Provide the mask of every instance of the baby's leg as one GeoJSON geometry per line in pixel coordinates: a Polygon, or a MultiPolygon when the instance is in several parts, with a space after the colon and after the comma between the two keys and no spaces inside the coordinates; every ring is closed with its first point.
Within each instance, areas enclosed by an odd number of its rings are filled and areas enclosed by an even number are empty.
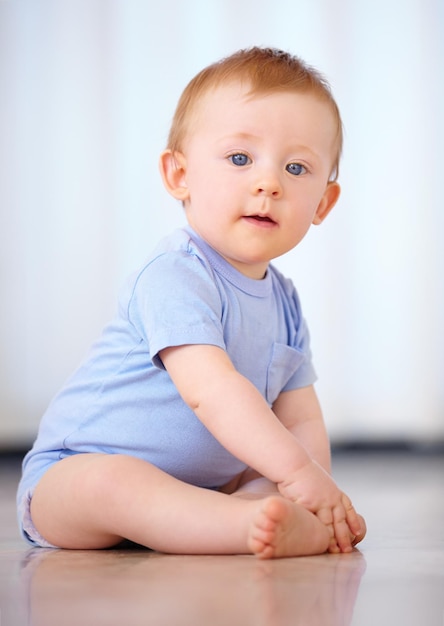
{"type": "Polygon", "coordinates": [[[59,547],[73,549],[95,549],[113,546],[125,538],[162,552],[189,554],[229,554],[254,553],[263,558],[321,553],[326,551],[329,541],[328,533],[316,517],[302,508],[274,495],[260,500],[250,500],[192,486],[177,480],[148,463],[134,457],[119,455],[86,454],[73,456],[58,462],[44,475],[37,486],[31,502],[31,515],[36,528],[47,541],[59,547]]]}
{"type": "MultiPolygon", "coordinates": [[[[326,526],[313,514],[301,506],[279,496],[269,496],[264,499],[259,499],[255,501],[259,506],[250,533],[248,544],[252,552],[261,558],[272,558],[318,554],[327,552],[330,542],[330,534],[326,526]]],[[[246,500],[251,503],[251,499],[246,500]]]]}
{"type": "Polygon", "coordinates": [[[223,492],[247,499],[259,499],[264,498],[270,495],[280,495],[277,485],[261,475],[255,470],[251,468],[247,468],[240,476],[225,487],[223,492]]]}
{"type": "MultiPolygon", "coordinates": [[[[226,492],[231,493],[235,496],[247,499],[261,499],[273,494],[280,494],[276,484],[262,476],[255,470],[248,468],[238,479],[233,481],[227,488],[226,492]]],[[[358,514],[358,518],[361,525],[361,532],[356,535],[351,535],[351,540],[352,546],[355,546],[365,538],[366,532],[366,524],[364,518],[358,514]]],[[[333,542],[333,546],[336,547],[336,542],[333,542]]],[[[335,552],[337,550],[331,550],[335,552]]]]}

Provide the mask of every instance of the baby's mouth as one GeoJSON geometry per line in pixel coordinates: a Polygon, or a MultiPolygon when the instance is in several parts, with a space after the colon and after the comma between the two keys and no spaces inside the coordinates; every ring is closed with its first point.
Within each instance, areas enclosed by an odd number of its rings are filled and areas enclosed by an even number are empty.
{"type": "Polygon", "coordinates": [[[270,217],[266,215],[249,215],[245,217],[249,220],[252,220],[257,222],[264,223],[275,224],[276,222],[270,217]]]}
{"type": "Polygon", "coordinates": [[[258,215],[254,216],[251,216],[255,219],[261,221],[269,222],[273,222],[273,220],[269,217],[267,216],[263,216],[258,215]]]}

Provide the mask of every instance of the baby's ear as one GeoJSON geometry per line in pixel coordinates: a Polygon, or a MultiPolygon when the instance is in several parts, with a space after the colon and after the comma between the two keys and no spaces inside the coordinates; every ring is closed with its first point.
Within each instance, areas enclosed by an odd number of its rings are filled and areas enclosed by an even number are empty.
{"type": "Polygon", "coordinates": [[[327,186],[323,196],[318,206],[312,223],[316,225],[321,224],[333,208],[338,200],[341,190],[339,184],[336,182],[329,182],[327,186]]]}
{"type": "Polygon", "coordinates": [[[160,155],[159,166],[165,188],[175,198],[179,200],[184,201],[189,198],[189,191],[186,182],[186,161],[185,156],[180,152],[176,151],[173,153],[169,148],[160,155]]]}

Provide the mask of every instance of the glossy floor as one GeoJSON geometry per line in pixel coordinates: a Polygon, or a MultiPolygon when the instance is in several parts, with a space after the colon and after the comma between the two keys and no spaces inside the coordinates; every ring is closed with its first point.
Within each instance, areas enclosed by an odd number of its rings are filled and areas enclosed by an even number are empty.
{"type": "Polygon", "coordinates": [[[444,455],[350,453],[334,456],[334,472],[339,484],[352,496],[357,509],[367,518],[369,533],[360,550],[348,555],[329,555],[264,562],[250,556],[169,556],[138,549],[100,551],[29,550],[18,536],[15,525],[14,493],[18,475],[17,463],[0,464],[0,626],[43,625],[131,625],[182,626],[218,625],[238,626],[444,626],[444,455]]]}

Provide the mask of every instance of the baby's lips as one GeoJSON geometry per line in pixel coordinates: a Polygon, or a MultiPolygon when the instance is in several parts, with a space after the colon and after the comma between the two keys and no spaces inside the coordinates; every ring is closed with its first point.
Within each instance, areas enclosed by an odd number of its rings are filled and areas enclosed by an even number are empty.
{"type": "Polygon", "coordinates": [[[268,214],[262,214],[258,213],[258,214],[245,215],[246,218],[251,219],[256,219],[254,220],[265,222],[269,222],[273,224],[278,223],[268,214]]]}

